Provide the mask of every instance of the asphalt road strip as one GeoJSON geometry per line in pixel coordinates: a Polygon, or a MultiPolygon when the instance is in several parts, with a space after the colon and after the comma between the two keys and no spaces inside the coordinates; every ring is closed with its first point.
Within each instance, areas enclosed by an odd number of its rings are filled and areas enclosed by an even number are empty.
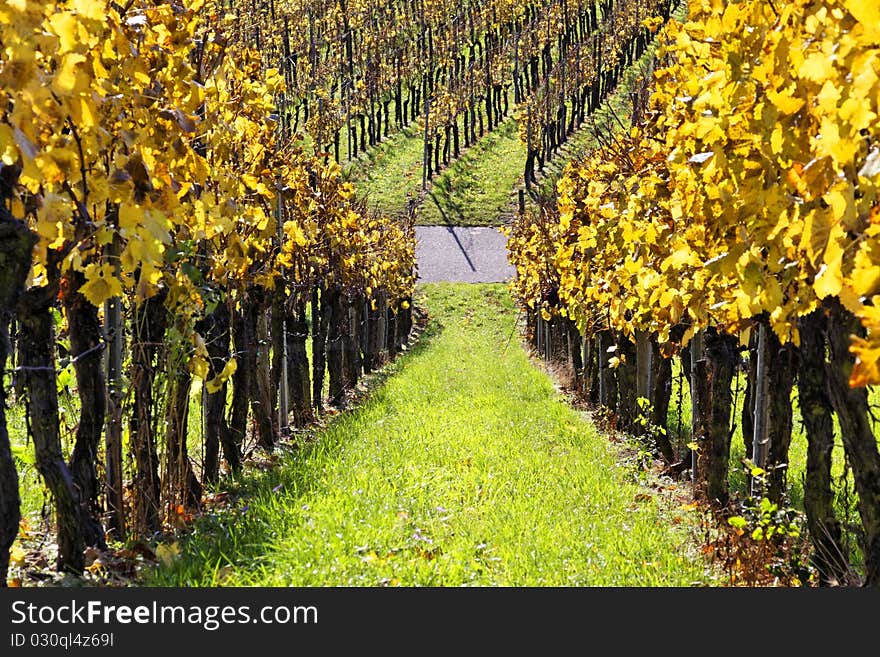
{"type": "Polygon", "coordinates": [[[440,226],[416,226],[416,257],[419,274],[418,282],[459,282],[476,283],[505,282],[511,279],[515,273],[514,267],[507,261],[506,238],[497,228],[491,227],[440,226]]]}

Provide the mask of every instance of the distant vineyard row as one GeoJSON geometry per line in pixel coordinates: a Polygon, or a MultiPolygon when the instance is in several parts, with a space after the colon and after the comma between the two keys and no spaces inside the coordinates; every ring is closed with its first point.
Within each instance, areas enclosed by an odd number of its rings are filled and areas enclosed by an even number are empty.
{"type": "Polygon", "coordinates": [[[490,130],[515,108],[523,142],[528,148],[525,177],[528,184],[534,180],[535,161],[541,165],[614,87],[625,68],[644,51],[653,30],[670,16],[671,0],[493,0],[478,2],[395,0],[330,1],[244,0],[230,3],[224,19],[240,42],[250,44],[262,53],[264,61],[278,68],[286,82],[286,91],[279,100],[285,129],[290,135],[302,131],[316,148],[333,154],[338,162],[354,158],[391,134],[417,121],[424,133],[424,181],[490,130]]]}

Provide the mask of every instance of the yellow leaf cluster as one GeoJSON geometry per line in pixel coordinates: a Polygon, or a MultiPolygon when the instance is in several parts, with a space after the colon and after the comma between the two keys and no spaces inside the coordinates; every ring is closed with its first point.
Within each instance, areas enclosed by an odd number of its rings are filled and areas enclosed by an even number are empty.
{"type": "MultiPolygon", "coordinates": [[[[208,364],[193,327],[218,289],[244,289],[249,285],[307,288],[318,280],[339,285],[351,294],[386,295],[390,303],[411,296],[414,283],[414,234],[410,223],[371,216],[336,162],[319,155],[306,156],[300,143],[278,127],[287,80],[279,70],[265,66],[261,54],[237,42],[226,21],[215,20],[220,3],[88,0],[77,2],[18,0],[0,6],[0,163],[22,168],[10,204],[39,236],[31,281],[45,281],[48,268],[75,269],[84,273],[83,295],[96,306],[125,293],[139,303],[165,288],[168,307],[177,321],[175,327],[193,352],[189,367],[200,379],[209,376],[208,364]]],[[[222,383],[236,366],[233,361],[208,383],[209,389],[222,383]]]]}

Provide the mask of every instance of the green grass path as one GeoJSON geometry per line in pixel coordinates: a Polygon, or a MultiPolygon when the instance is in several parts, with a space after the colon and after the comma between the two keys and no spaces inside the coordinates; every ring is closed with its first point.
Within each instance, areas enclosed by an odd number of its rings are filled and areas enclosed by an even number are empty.
{"type": "Polygon", "coordinates": [[[359,407],[339,415],[304,448],[285,454],[275,468],[251,472],[233,493],[247,493],[237,503],[200,519],[179,546],[181,552],[147,582],[160,585],[353,586],[399,585],[578,586],[686,586],[709,579],[691,543],[687,515],[637,485],[631,467],[618,464],[613,445],[561,397],[546,374],[533,365],[519,342],[512,303],[504,285],[433,284],[420,287],[419,298],[432,318],[416,347],[396,361],[359,407]]]}

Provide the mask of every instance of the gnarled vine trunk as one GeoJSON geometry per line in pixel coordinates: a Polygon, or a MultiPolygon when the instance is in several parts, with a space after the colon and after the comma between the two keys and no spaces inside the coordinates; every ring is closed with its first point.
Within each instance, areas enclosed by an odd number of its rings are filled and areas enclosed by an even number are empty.
{"type": "Polygon", "coordinates": [[[704,358],[697,362],[696,383],[704,388],[698,392],[700,417],[697,424],[702,432],[696,438],[699,447],[697,461],[697,490],[703,493],[709,502],[723,508],[729,500],[728,482],[730,445],[731,441],[730,426],[732,407],[731,385],[738,355],[736,338],[708,328],[703,335],[704,358]]]}
{"type": "Polygon", "coordinates": [[[824,333],[826,318],[823,310],[819,309],[799,319],[801,357],[798,374],[798,388],[799,404],[808,444],[804,491],[804,507],[813,550],[811,560],[818,573],[820,586],[845,584],[849,568],[849,561],[841,541],[841,526],[834,509],[834,493],[832,487],[832,452],[834,441],[832,406],[825,386],[826,348],[824,333]]]}
{"type": "MultiPolygon", "coordinates": [[[[32,249],[37,237],[21,222],[13,219],[0,202],[0,373],[5,372],[6,364],[11,352],[9,329],[31,265],[32,249]]],[[[0,587],[6,586],[10,551],[18,533],[20,518],[20,502],[17,470],[12,452],[6,417],[6,389],[0,377],[0,587]]]]}
{"type": "Polygon", "coordinates": [[[312,409],[309,366],[306,345],[309,331],[304,300],[297,297],[287,320],[288,383],[290,392],[291,409],[295,426],[303,427],[309,424],[315,417],[312,409]]]}
{"type": "MultiPolygon", "coordinates": [[[[203,477],[206,484],[214,484],[219,480],[220,457],[221,446],[229,470],[234,473],[240,471],[241,467],[240,443],[234,439],[225,415],[228,385],[224,381],[214,393],[207,389],[203,398],[205,406],[205,457],[203,477]]],[[[223,298],[213,311],[200,321],[198,329],[204,333],[209,359],[209,376],[212,380],[222,372],[230,358],[230,316],[228,299],[223,298]]]]}
{"type": "Polygon", "coordinates": [[[345,310],[341,292],[336,289],[326,291],[328,298],[326,304],[322,304],[322,312],[328,312],[329,318],[329,328],[326,340],[326,357],[329,382],[329,390],[330,404],[334,406],[341,406],[344,401],[345,388],[344,365],[344,343],[348,330],[348,315],[345,310]]]}
{"type": "Polygon", "coordinates": [[[793,421],[791,397],[797,368],[798,358],[797,348],[790,342],[782,345],[772,331],[768,329],[768,384],[767,392],[769,448],[768,459],[768,498],[777,502],[782,501],[787,491],[787,475],[789,468],[789,451],[791,442],[793,421]]]}
{"type": "Polygon", "coordinates": [[[251,409],[257,429],[257,444],[264,449],[271,449],[275,444],[278,431],[277,424],[277,415],[273,414],[274,406],[272,396],[270,355],[271,345],[269,337],[268,295],[266,289],[256,286],[249,292],[245,306],[245,321],[250,324],[248,334],[254,336],[254,342],[248,346],[250,363],[254,367],[251,394],[251,409]]]}
{"type": "Polygon", "coordinates": [[[85,544],[81,521],[80,497],[71,472],[66,463],[62,452],[59,423],[56,374],[54,322],[50,309],[57,295],[57,279],[46,286],[31,288],[22,295],[19,304],[18,321],[19,327],[18,340],[22,377],[27,394],[27,416],[30,435],[33,440],[37,467],[55,501],[58,544],[57,569],[81,574],[85,566],[84,551],[85,544]]]}
{"type": "Polygon", "coordinates": [[[237,362],[237,368],[232,378],[233,390],[229,425],[231,440],[235,447],[235,452],[240,455],[244,448],[246,438],[250,391],[252,387],[252,382],[254,363],[251,356],[250,347],[254,340],[249,333],[251,326],[249,322],[245,321],[243,308],[237,308],[232,315],[232,328],[234,351],[237,362]]]}
{"type": "Polygon", "coordinates": [[[134,491],[133,507],[136,533],[149,536],[161,529],[159,462],[153,424],[154,401],[155,365],[157,349],[163,340],[167,323],[167,311],[163,303],[168,292],[163,288],[160,292],[140,303],[134,310],[132,319],[131,384],[134,394],[134,406],[130,421],[130,435],[135,464],[133,487],[134,491]]]}
{"type": "Polygon", "coordinates": [[[321,286],[316,286],[312,293],[311,306],[312,336],[312,360],[313,375],[312,380],[313,388],[312,401],[318,414],[323,412],[323,396],[324,378],[326,366],[326,356],[325,352],[327,340],[328,324],[330,312],[327,298],[328,292],[321,286]]]}
{"type": "Polygon", "coordinates": [[[857,319],[835,300],[826,303],[829,313],[827,329],[830,357],[826,370],[827,389],[838,418],[843,444],[853,473],[858,499],[858,506],[864,532],[862,544],[865,568],[865,584],[874,587],[880,586],[880,454],[870,421],[866,388],[850,388],[849,379],[854,364],[853,355],[849,352],[850,336],[863,334],[863,329],[857,319]]]}
{"type": "Polygon", "coordinates": [[[71,353],[73,359],[81,410],[70,466],[80,499],[81,509],[81,521],[86,545],[106,547],[103,527],[98,520],[102,512],[99,502],[99,483],[97,470],[98,454],[103,432],[104,418],[107,403],[105,381],[102,368],[103,337],[96,307],[78,291],[85,280],[80,272],[71,272],[66,275],[62,289],[62,297],[68,319],[71,353]]]}
{"type": "Polygon", "coordinates": [[[652,422],[657,431],[656,441],[658,450],[667,464],[672,464],[675,459],[674,449],[669,438],[668,415],[672,391],[672,367],[671,358],[664,358],[657,344],[656,340],[652,340],[652,388],[651,392],[652,412],[652,422]]]}
{"type": "Polygon", "coordinates": [[[168,401],[166,409],[166,487],[170,516],[175,518],[182,508],[186,512],[197,510],[201,504],[202,487],[193,470],[188,452],[187,441],[189,421],[189,396],[192,378],[186,364],[178,361],[170,363],[168,401]]]}

